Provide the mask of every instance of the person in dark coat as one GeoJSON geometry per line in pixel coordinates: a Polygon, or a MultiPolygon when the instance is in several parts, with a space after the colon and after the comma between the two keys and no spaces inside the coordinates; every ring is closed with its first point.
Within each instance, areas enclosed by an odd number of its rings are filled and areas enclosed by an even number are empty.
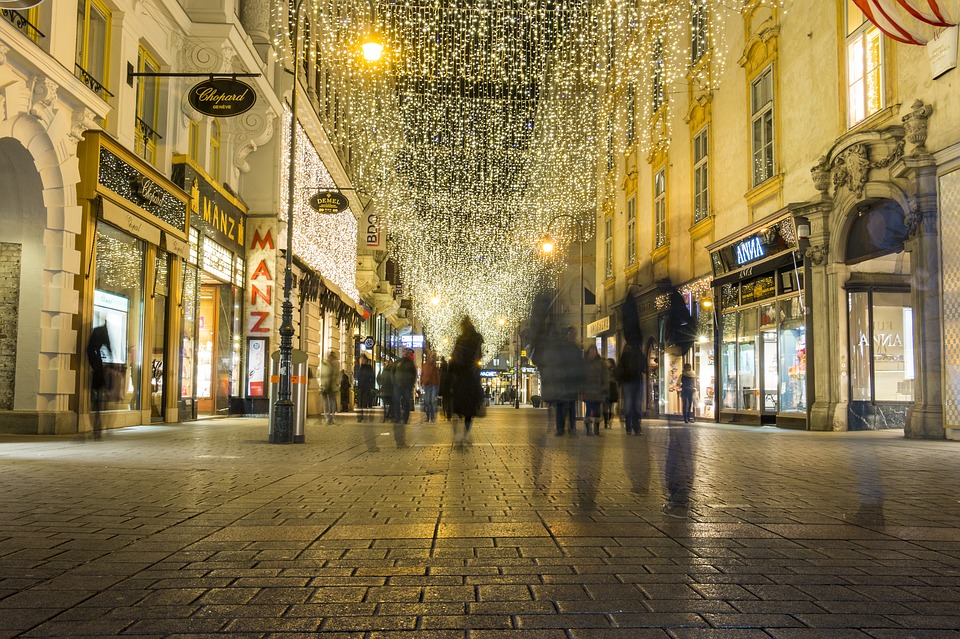
{"type": "Polygon", "coordinates": [[[452,402],[450,390],[450,383],[449,366],[445,357],[441,356],[438,363],[439,381],[438,396],[443,414],[448,421],[452,419],[452,409],[451,411],[452,402]]]}
{"type": "Polygon", "coordinates": [[[560,436],[564,434],[567,422],[569,422],[569,434],[576,435],[576,418],[575,411],[580,388],[583,381],[583,363],[581,351],[576,342],[576,329],[570,325],[559,339],[549,341],[541,347],[541,353],[536,363],[541,374],[541,380],[543,400],[552,403],[554,408],[556,435],[560,436]]]}
{"type": "Polygon", "coordinates": [[[691,423],[695,421],[694,414],[694,405],[697,388],[697,380],[696,375],[692,369],[691,364],[685,362],[681,375],[681,393],[683,419],[685,423],[691,423]]]}
{"type": "Polygon", "coordinates": [[[373,367],[369,359],[366,355],[361,355],[360,363],[356,371],[358,394],[357,402],[358,406],[358,421],[363,422],[365,417],[364,410],[372,407],[373,392],[375,387],[375,375],[373,367]]]}
{"type": "Polygon", "coordinates": [[[612,427],[610,423],[613,416],[613,405],[619,402],[619,387],[616,378],[616,361],[612,358],[608,358],[606,361],[608,384],[608,392],[602,408],[603,413],[604,427],[608,428],[612,427]]]}
{"type": "Polygon", "coordinates": [[[100,439],[102,430],[101,413],[106,403],[108,391],[107,373],[103,360],[104,350],[108,356],[113,354],[106,323],[94,328],[88,342],[86,351],[88,362],[91,368],[91,408],[94,414],[92,425],[93,439],[100,439]]]}
{"type": "Polygon", "coordinates": [[[351,383],[346,371],[341,370],[341,378],[339,387],[340,395],[340,408],[341,412],[348,412],[349,408],[349,402],[351,383]]]}
{"type": "Polygon", "coordinates": [[[379,389],[379,393],[383,406],[383,422],[393,421],[395,406],[393,405],[394,383],[394,363],[388,360],[384,364],[377,378],[379,389]]]}
{"type": "Polygon", "coordinates": [[[584,417],[585,430],[587,435],[600,435],[601,405],[607,400],[609,392],[608,381],[608,375],[606,363],[600,356],[595,345],[591,344],[587,349],[583,362],[583,382],[581,386],[581,395],[585,404],[584,417]]]}
{"type": "Polygon", "coordinates": [[[627,434],[641,435],[641,419],[643,408],[645,361],[639,348],[628,342],[620,356],[617,368],[617,380],[620,386],[622,407],[622,412],[627,434]]]}
{"type": "Polygon", "coordinates": [[[480,375],[480,359],[482,355],[483,338],[477,331],[468,315],[460,321],[460,332],[456,340],[449,364],[451,411],[464,419],[464,433],[455,432],[455,444],[461,445],[470,443],[470,431],[474,417],[478,414],[484,398],[480,375]]]}
{"type": "Polygon", "coordinates": [[[407,425],[412,407],[414,386],[417,380],[417,369],[414,360],[414,351],[409,348],[403,348],[403,355],[395,364],[393,379],[394,403],[394,423],[407,425]]]}

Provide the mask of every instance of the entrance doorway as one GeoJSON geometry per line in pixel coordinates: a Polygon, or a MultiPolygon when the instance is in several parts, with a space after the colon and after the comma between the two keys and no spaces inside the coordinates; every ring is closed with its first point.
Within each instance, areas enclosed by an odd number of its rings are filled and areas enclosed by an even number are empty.
{"type": "Polygon", "coordinates": [[[231,342],[234,304],[232,287],[211,278],[202,273],[197,316],[196,395],[198,416],[228,415],[234,350],[231,342]]]}

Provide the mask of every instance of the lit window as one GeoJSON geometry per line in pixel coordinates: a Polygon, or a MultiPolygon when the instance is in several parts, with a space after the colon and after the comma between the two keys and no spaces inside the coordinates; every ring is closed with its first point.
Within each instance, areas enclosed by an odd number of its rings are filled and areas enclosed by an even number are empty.
{"type": "Polygon", "coordinates": [[[613,244],[612,221],[612,217],[606,217],[604,224],[604,250],[605,278],[613,278],[613,244]]]}
{"type": "MultiPolygon", "coordinates": [[[[137,80],[137,108],[135,132],[135,146],[137,154],[151,164],[155,164],[157,157],[157,145],[162,136],[158,133],[159,109],[159,86],[158,77],[140,76],[137,80]]],[[[159,73],[159,66],[144,49],[140,48],[138,58],[138,73],[159,73]]]]}
{"type": "Polygon", "coordinates": [[[708,43],[707,33],[708,25],[708,14],[705,0],[692,0],[691,5],[691,61],[695,64],[706,54],[708,43]]]}
{"type": "Polygon", "coordinates": [[[625,138],[628,147],[634,143],[636,139],[636,93],[633,83],[629,83],[626,90],[626,115],[625,138]]]}
{"type": "Polygon", "coordinates": [[[708,130],[705,126],[695,136],[693,142],[694,174],[694,200],[693,204],[694,216],[694,223],[698,223],[709,216],[708,147],[708,130]]]}
{"type": "Polygon", "coordinates": [[[606,158],[606,167],[608,172],[614,168],[615,164],[614,141],[614,130],[612,117],[609,117],[607,123],[606,158]]]}
{"type": "Polygon", "coordinates": [[[662,40],[657,39],[654,45],[653,53],[652,57],[654,65],[652,88],[652,108],[654,112],[658,111],[663,105],[665,101],[664,81],[663,74],[664,65],[662,40]]]}
{"type": "Polygon", "coordinates": [[[632,265],[636,263],[636,201],[635,197],[631,197],[627,203],[627,264],[632,265]]]}
{"type": "Polygon", "coordinates": [[[883,66],[883,40],[881,32],[870,22],[866,20],[859,8],[848,2],[847,15],[846,62],[848,113],[848,126],[852,127],[884,107],[883,66]]]}
{"type": "Polygon", "coordinates": [[[661,168],[655,175],[654,182],[654,248],[658,248],[666,244],[667,240],[666,215],[666,191],[665,168],[661,168]]]}
{"type": "Polygon", "coordinates": [[[188,157],[195,163],[197,163],[199,159],[199,124],[196,122],[191,120],[188,129],[188,157]]]}
{"type": "Polygon", "coordinates": [[[752,185],[756,186],[773,177],[774,173],[774,95],[773,66],[771,65],[758,75],[751,84],[751,128],[753,168],[752,172],[753,180],[752,185]]]}

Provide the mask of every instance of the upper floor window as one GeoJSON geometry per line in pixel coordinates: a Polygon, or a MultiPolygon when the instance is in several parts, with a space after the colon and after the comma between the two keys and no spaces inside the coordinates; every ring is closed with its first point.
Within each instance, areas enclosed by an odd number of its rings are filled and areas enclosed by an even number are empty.
{"type": "Polygon", "coordinates": [[[665,168],[661,168],[654,176],[654,248],[659,248],[667,243],[666,208],[666,191],[665,168]]]}
{"type": "Polygon", "coordinates": [[[869,21],[852,1],[848,0],[846,15],[846,66],[847,88],[847,118],[849,128],[884,108],[883,63],[883,40],[881,32],[869,21]]]}
{"type": "Polygon", "coordinates": [[[613,237],[612,228],[613,222],[612,217],[606,217],[604,224],[604,266],[605,278],[609,279],[613,277],[613,237]]]}
{"type": "Polygon", "coordinates": [[[221,126],[218,119],[212,119],[210,123],[210,145],[209,172],[212,178],[218,181],[220,180],[221,142],[221,126]]]}
{"type": "MultiPolygon", "coordinates": [[[[161,138],[158,132],[159,112],[159,77],[139,76],[137,80],[137,107],[135,133],[135,146],[137,154],[151,164],[156,164],[157,156],[157,146],[161,138]]],[[[138,57],[138,73],[159,73],[159,66],[153,58],[141,46],[138,57]]]]}
{"type": "Polygon", "coordinates": [[[652,83],[652,109],[655,113],[662,107],[665,101],[664,81],[663,74],[664,65],[662,40],[658,38],[654,44],[653,55],[654,69],[652,83]]]}
{"type": "Polygon", "coordinates": [[[636,250],[636,197],[631,197],[627,203],[627,248],[627,265],[634,265],[637,259],[636,250]]]}
{"type": "Polygon", "coordinates": [[[752,172],[752,185],[756,186],[774,176],[774,86],[773,65],[770,65],[755,78],[751,84],[751,134],[753,167],[752,172]]]}
{"type": "Polygon", "coordinates": [[[76,53],[75,62],[76,67],[75,72],[80,79],[104,99],[110,94],[106,90],[108,79],[109,44],[111,21],[111,15],[106,6],[96,0],[80,0],[78,4],[76,53]]]}
{"type": "Polygon", "coordinates": [[[613,124],[612,117],[607,120],[606,162],[606,168],[608,172],[614,169],[615,163],[614,129],[613,124]]]}
{"type": "Polygon", "coordinates": [[[691,3],[691,61],[694,65],[706,54],[708,45],[708,14],[705,0],[693,0],[691,3]]]}
{"type": "Polygon", "coordinates": [[[636,139],[636,92],[633,83],[628,83],[626,90],[626,108],[625,139],[628,147],[634,143],[636,139]]]}
{"type": "Polygon", "coordinates": [[[199,163],[199,123],[195,121],[191,120],[188,126],[188,157],[195,163],[199,163]]]}
{"type": "Polygon", "coordinates": [[[694,177],[694,199],[693,206],[694,216],[693,220],[695,224],[709,216],[709,167],[708,163],[709,157],[708,150],[708,128],[704,127],[694,136],[693,143],[694,177]]]}

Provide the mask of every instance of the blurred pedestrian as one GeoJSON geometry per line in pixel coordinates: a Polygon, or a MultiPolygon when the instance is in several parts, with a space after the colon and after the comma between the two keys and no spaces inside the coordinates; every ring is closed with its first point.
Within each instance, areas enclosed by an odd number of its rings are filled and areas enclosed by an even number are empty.
{"type": "Polygon", "coordinates": [[[341,376],[339,388],[340,394],[340,412],[348,412],[349,408],[350,391],[351,387],[350,381],[346,371],[341,371],[341,376]]]}
{"type": "Polygon", "coordinates": [[[360,358],[360,363],[357,369],[356,374],[358,394],[357,402],[358,408],[358,421],[363,423],[365,416],[365,410],[372,407],[373,392],[375,387],[375,375],[373,367],[368,357],[364,354],[360,358]]]}
{"type": "Polygon", "coordinates": [[[393,379],[394,403],[394,423],[407,424],[412,407],[414,387],[417,380],[417,370],[414,360],[415,352],[409,348],[403,348],[403,356],[395,363],[393,379]]]}
{"type": "Polygon", "coordinates": [[[424,351],[420,382],[423,389],[423,408],[425,415],[425,422],[436,422],[436,416],[437,400],[440,382],[440,372],[438,366],[435,352],[428,345],[424,351]]]}
{"type": "Polygon", "coordinates": [[[614,358],[608,358],[606,361],[608,384],[607,396],[602,407],[604,424],[604,428],[608,429],[612,426],[610,423],[612,419],[614,411],[613,407],[619,400],[619,388],[616,377],[616,364],[614,358]]]}
{"type": "Polygon", "coordinates": [[[697,379],[690,363],[684,363],[681,375],[681,391],[680,389],[683,418],[685,423],[691,423],[695,421],[695,417],[694,404],[697,391],[697,379]]]}
{"type": "Polygon", "coordinates": [[[470,444],[470,432],[473,420],[479,411],[484,398],[480,374],[480,360],[482,356],[483,339],[474,326],[469,316],[464,316],[460,323],[460,332],[456,340],[449,364],[451,407],[452,413],[464,419],[464,431],[460,433],[455,430],[455,445],[470,444]]]}
{"type": "Polygon", "coordinates": [[[620,386],[622,404],[621,409],[627,434],[641,435],[641,421],[643,409],[644,385],[643,381],[646,372],[645,361],[640,350],[631,343],[627,343],[620,357],[617,367],[617,380],[620,386]]]}
{"type": "Polygon", "coordinates": [[[584,427],[587,435],[600,435],[601,407],[608,397],[609,392],[607,367],[605,362],[600,356],[595,344],[591,344],[586,351],[583,363],[583,378],[581,395],[585,405],[584,414],[584,427]]]}
{"type": "Polygon", "coordinates": [[[391,360],[384,363],[377,378],[379,389],[379,393],[383,406],[383,422],[394,421],[394,412],[395,408],[394,403],[394,364],[391,360]]]}
{"type": "Polygon", "coordinates": [[[328,355],[321,363],[319,373],[319,380],[322,399],[322,404],[323,414],[327,424],[334,424],[334,416],[337,411],[337,396],[341,375],[341,371],[338,352],[331,350],[328,355]]]}
{"type": "Polygon", "coordinates": [[[91,368],[91,409],[93,413],[93,419],[91,425],[94,439],[102,439],[102,412],[106,404],[108,392],[108,374],[103,359],[105,353],[109,358],[113,355],[107,325],[103,323],[92,330],[86,351],[88,362],[91,368]]]}
{"type": "Polygon", "coordinates": [[[452,403],[450,391],[450,379],[448,362],[445,357],[441,356],[438,363],[439,383],[438,392],[438,396],[443,414],[448,421],[452,418],[452,413],[451,409],[452,403]]]}
{"type": "Polygon", "coordinates": [[[543,400],[553,403],[554,411],[556,435],[561,436],[565,433],[566,423],[569,422],[569,435],[576,435],[576,404],[583,379],[583,363],[581,351],[576,343],[577,333],[574,327],[568,326],[553,344],[548,343],[537,364],[541,377],[543,400]]]}

